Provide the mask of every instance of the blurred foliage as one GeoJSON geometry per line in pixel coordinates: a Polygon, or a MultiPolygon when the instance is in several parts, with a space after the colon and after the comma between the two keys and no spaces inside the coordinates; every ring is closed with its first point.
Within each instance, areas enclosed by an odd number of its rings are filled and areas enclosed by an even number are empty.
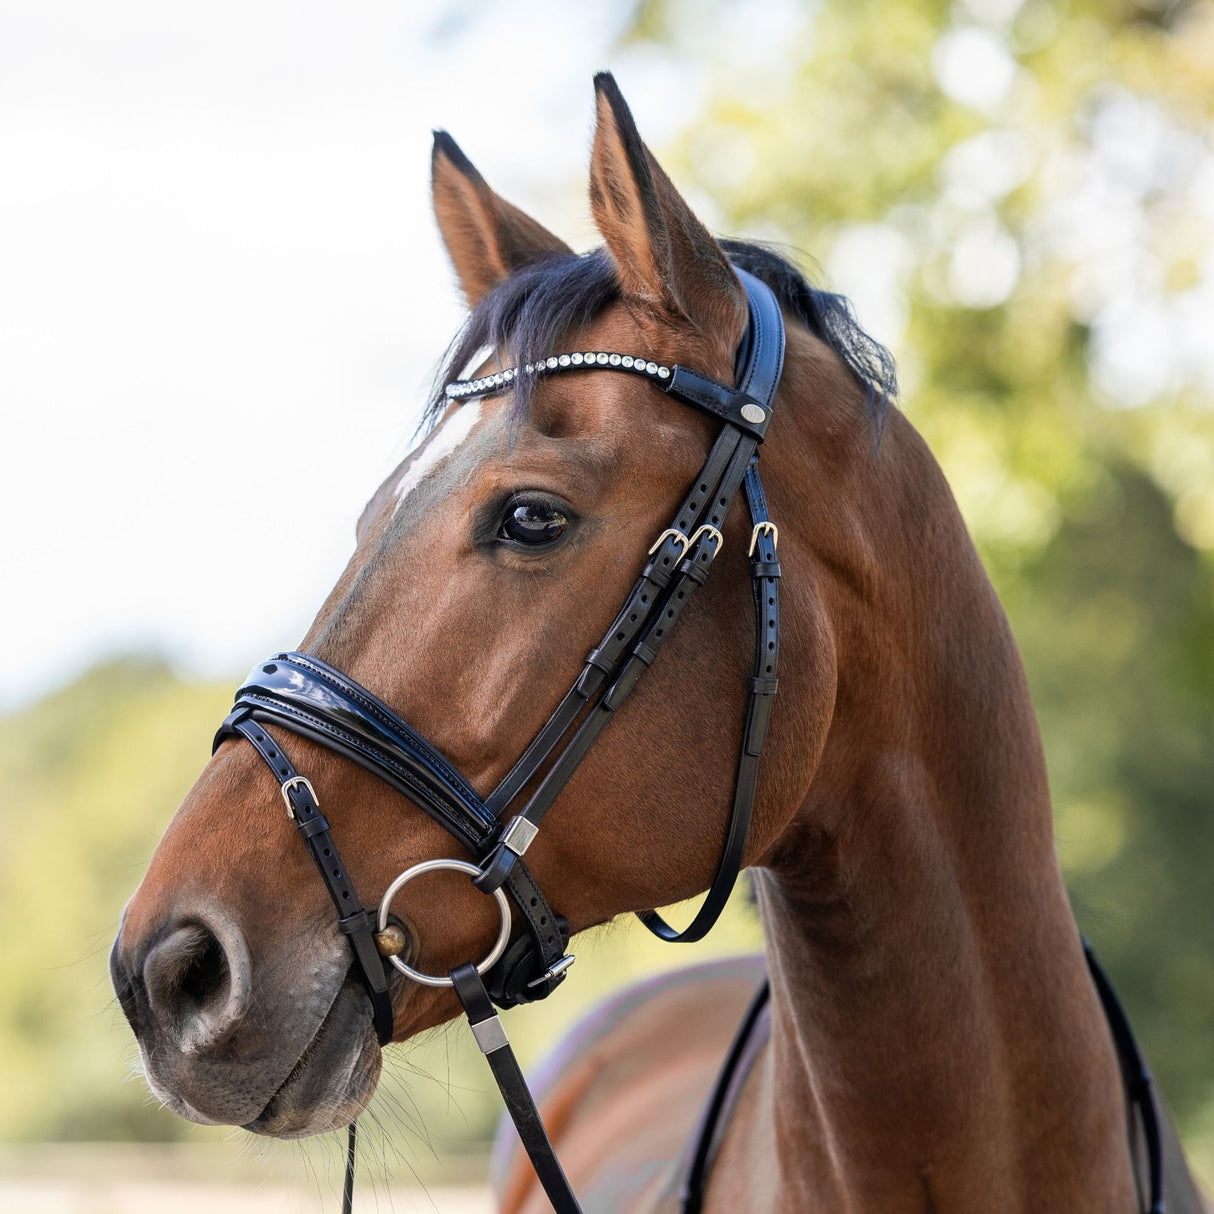
{"type": "Polygon", "coordinates": [[[1013,622],[1026,661],[1049,757],[1060,851],[1079,920],[1116,978],[1182,1126],[1214,1139],[1214,406],[1214,4],[1139,0],[999,0],[714,4],[656,0],[639,6],[632,39],[674,62],[701,64],[707,100],[665,162],[722,231],[785,242],[819,257],[830,286],[845,290],[899,356],[905,409],[940,458],[1013,622]]]}

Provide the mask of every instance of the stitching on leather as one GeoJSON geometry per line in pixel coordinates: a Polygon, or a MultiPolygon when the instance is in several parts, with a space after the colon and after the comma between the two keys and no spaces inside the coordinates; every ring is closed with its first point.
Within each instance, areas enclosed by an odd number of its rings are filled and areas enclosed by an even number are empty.
{"type": "MultiPolygon", "coordinates": [[[[245,688],[240,695],[242,699],[252,699],[273,715],[281,717],[292,716],[308,724],[319,732],[341,739],[360,753],[369,756],[393,772],[413,792],[423,799],[433,800],[429,788],[410,771],[390,756],[381,754],[369,746],[364,740],[305,711],[292,704],[285,706],[278,701],[245,688]]],[[[464,821],[466,827],[471,825],[477,828],[467,831],[471,836],[481,842],[485,841],[489,833],[497,824],[496,819],[490,819],[488,831],[482,829],[479,820],[471,819],[464,807],[460,807],[460,812],[451,815],[464,821]]]]}
{"type": "Polygon", "coordinates": [[[392,717],[385,715],[385,710],[359,692],[352,684],[347,687],[338,682],[329,674],[304,658],[283,654],[277,659],[289,665],[299,666],[311,672],[314,676],[342,696],[359,704],[392,734],[405,739],[416,750],[430,760],[433,766],[441,772],[458,791],[478,800],[475,792],[445,758],[403,722],[409,732],[403,735],[392,717]]]}

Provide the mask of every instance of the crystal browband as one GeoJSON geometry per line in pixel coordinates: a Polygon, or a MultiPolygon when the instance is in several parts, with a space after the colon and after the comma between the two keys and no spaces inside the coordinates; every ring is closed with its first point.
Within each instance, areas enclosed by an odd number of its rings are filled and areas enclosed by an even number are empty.
{"type": "Polygon", "coordinates": [[[446,385],[445,394],[448,398],[456,399],[493,394],[508,386],[521,374],[542,375],[557,371],[584,368],[606,368],[633,372],[659,382],[669,381],[672,375],[671,368],[643,357],[603,351],[589,351],[559,354],[528,364],[521,370],[515,366],[474,380],[456,380],[446,385]]]}

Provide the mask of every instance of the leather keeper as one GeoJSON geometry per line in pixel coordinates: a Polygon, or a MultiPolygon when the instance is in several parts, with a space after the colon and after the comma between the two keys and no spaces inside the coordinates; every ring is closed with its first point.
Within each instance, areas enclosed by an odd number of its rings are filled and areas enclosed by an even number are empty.
{"type": "Polygon", "coordinates": [[[747,679],[748,690],[755,695],[771,696],[777,693],[778,686],[778,679],[774,677],[756,677],[752,676],[747,679]]]}
{"type": "Polygon", "coordinates": [[[689,558],[680,563],[678,570],[680,574],[690,578],[701,586],[705,584],[711,564],[711,559],[705,564],[689,558]]]}
{"type": "Polygon", "coordinates": [[[670,572],[662,569],[655,562],[651,561],[644,566],[641,575],[642,579],[651,582],[660,589],[666,588],[670,580],[670,572]]]}
{"type": "Polygon", "coordinates": [[[746,754],[756,757],[761,754],[767,733],[774,701],[774,696],[767,694],[752,696],[748,708],[744,747],[746,754]]]}
{"type": "Polygon", "coordinates": [[[308,840],[319,834],[326,832],[331,828],[329,823],[323,814],[317,813],[316,816],[306,821],[302,821],[296,816],[296,828],[303,839],[308,840]]]}
{"type": "Polygon", "coordinates": [[[779,578],[782,576],[781,569],[779,562],[751,561],[751,573],[753,578],[779,578]]]}
{"type": "Polygon", "coordinates": [[[594,648],[587,655],[586,660],[586,664],[606,674],[610,674],[614,670],[614,665],[610,659],[603,654],[601,648],[594,648]]]}
{"type": "Polygon", "coordinates": [[[360,908],[359,910],[346,917],[339,918],[338,922],[340,930],[346,935],[353,936],[365,929],[370,933],[372,922],[365,909],[360,908]]]}
{"type": "Polygon", "coordinates": [[[472,878],[473,885],[484,894],[491,895],[505,882],[518,858],[516,854],[500,843],[482,865],[480,872],[472,878]]]}

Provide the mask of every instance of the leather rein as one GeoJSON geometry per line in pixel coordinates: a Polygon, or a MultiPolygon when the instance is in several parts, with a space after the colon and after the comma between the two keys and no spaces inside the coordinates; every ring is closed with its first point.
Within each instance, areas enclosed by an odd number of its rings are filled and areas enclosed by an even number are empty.
{"type": "MultiPolygon", "coordinates": [[[[384,959],[417,983],[453,987],[555,1214],[581,1214],[494,1006],[505,1008],[545,998],[561,984],[571,963],[568,921],[550,907],[524,859],[544,818],[588,751],[648,668],[722,549],[725,517],[740,491],[744,492],[753,525],[748,553],[755,612],[755,649],[728,831],[715,877],[691,924],[678,931],[653,910],[638,913],[647,927],[666,942],[697,942],[716,924],[740,873],[755,799],[759,764],[776,693],[779,640],[778,530],[769,515],[758,467],[758,448],[765,437],[783,368],[785,337],[780,306],[768,285],[735,266],[748,298],[749,321],[735,364],[735,387],[683,367],[610,351],[578,351],[446,386],[450,402],[504,394],[520,376],[603,370],[640,375],[674,399],[708,413],[723,424],[708,456],[671,522],[659,536],[612,626],[587,656],[580,675],[498,786],[483,799],[442,753],[376,696],[321,659],[303,652],[280,652],[251,671],[215,737],[213,750],[232,737],[248,741],[272,771],[291,819],[310,852],[332,901],[371,1003],[374,1030],[382,1046],[392,1040],[393,1014],[384,959]],[[269,724],[311,739],[368,770],[445,828],[475,861],[440,859],[414,865],[389,884],[373,916],[356,894],[314,790],[266,729],[269,724]],[[435,869],[461,871],[498,904],[502,926],[491,952],[480,963],[465,962],[444,975],[423,974],[402,960],[405,936],[392,922],[391,901],[411,880],[435,869]],[[511,942],[514,913],[524,931],[511,942]]],[[[1124,1016],[1111,1014],[1097,966],[1097,986],[1113,1027],[1128,1088],[1141,1114],[1151,1173],[1149,1214],[1163,1212],[1158,1122],[1149,1080],[1124,1016]]],[[[713,1141],[729,1111],[723,1095],[766,992],[765,982],[729,1055],[696,1140],[681,1206],[688,1214],[700,1208],[713,1141]]],[[[352,1211],[356,1125],[349,1126],[342,1212],[352,1211]]]]}

